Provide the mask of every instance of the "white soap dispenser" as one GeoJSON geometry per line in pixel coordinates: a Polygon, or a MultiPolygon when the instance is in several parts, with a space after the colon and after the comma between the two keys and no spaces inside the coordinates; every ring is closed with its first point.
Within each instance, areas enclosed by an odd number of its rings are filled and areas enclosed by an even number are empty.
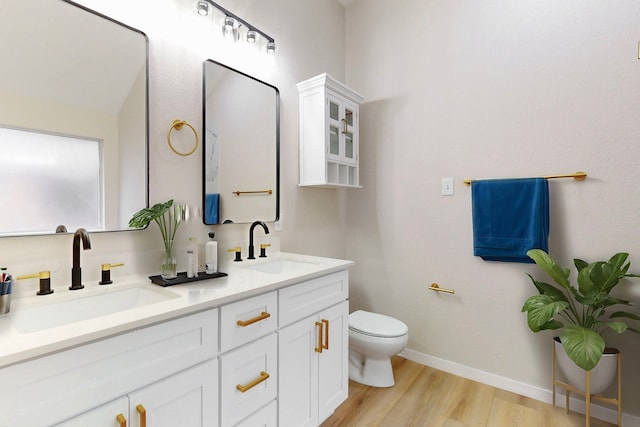
{"type": "Polygon", "coordinates": [[[208,274],[212,274],[217,273],[218,267],[218,247],[217,249],[218,244],[217,241],[214,241],[215,233],[213,232],[209,232],[209,236],[212,240],[208,241],[205,246],[205,263],[206,270],[204,271],[208,274]]]}

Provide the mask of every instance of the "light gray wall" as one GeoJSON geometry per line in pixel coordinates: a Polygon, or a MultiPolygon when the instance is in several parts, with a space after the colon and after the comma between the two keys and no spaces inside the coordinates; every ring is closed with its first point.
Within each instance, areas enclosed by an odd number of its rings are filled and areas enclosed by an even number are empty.
{"type": "MultiPolygon", "coordinates": [[[[472,254],[470,189],[461,182],[467,178],[516,177],[587,171],[587,181],[555,180],[550,182],[551,206],[550,252],[570,268],[574,257],[593,261],[608,258],[617,251],[630,252],[635,271],[640,271],[640,242],[638,235],[640,132],[640,62],[638,54],[640,3],[630,0],[612,3],[603,1],[419,0],[361,0],[346,8],[346,83],[367,97],[361,109],[361,190],[347,194],[347,258],[357,260],[351,276],[351,309],[364,308],[395,316],[410,325],[409,348],[421,353],[540,388],[550,389],[550,333],[536,335],[529,331],[521,308],[526,297],[536,292],[525,273],[538,273],[534,265],[483,262],[472,254]],[[439,195],[443,177],[455,177],[455,196],[439,195]],[[437,294],[426,289],[433,282],[456,291],[455,295],[437,294]]],[[[624,412],[640,415],[640,367],[640,338],[634,333],[611,337],[611,345],[621,348],[624,359],[624,412]]],[[[640,302],[640,282],[620,294],[640,302]]]]}

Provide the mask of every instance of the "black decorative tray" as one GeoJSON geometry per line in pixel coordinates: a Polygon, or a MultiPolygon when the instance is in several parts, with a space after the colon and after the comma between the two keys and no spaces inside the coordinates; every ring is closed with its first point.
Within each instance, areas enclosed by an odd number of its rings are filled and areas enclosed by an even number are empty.
{"type": "Polygon", "coordinates": [[[222,272],[218,272],[209,274],[204,272],[198,272],[198,276],[189,278],[186,272],[179,272],[176,278],[170,279],[163,279],[160,275],[148,276],[154,284],[164,287],[180,284],[197,281],[216,278],[227,276],[227,274],[222,272]]]}

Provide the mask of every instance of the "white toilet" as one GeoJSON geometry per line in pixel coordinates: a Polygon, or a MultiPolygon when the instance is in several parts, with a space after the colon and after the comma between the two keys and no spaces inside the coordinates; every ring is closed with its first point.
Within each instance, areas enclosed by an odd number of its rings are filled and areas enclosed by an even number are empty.
{"type": "Polygon", "coordinates": [[[408,328],[406,324],[390,316],[359,310],[349,314],[349,378],[359,383],[376,387],[390,387],[395,384],[391,362],[391,356],[398,354],[404,349],[408,341],[408,328]]]}

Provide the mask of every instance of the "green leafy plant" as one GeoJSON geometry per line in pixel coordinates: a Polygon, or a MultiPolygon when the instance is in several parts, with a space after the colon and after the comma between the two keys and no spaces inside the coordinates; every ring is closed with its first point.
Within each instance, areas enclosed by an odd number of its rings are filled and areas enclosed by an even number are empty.
{"type": "Polygon", "coordinates": [[[603,333],[609,330],[619,333],[629,330],[640,333],[637,329],[630,328],[622,319],[640,320],[640,316],[626,311],[616,311],[610,314],[610,308],[617,305],[631,306],[631,302],[610,296],[611,291],[626,277],[640,277],[639,275],[627,273],[630,266],[627,253],[617,253],[608,260],[589,263],[579,259],[573,259],[578,273],[576,287],[569,282],[570,270],[561,268],[552,257],[542,250],[534,249],[527,252],[528,256],[545,272],[552,278],[555,284],[551,284],[536,280],[532,276],[528,275],[540,294],[529,297],[525,302],[521,312],[527,312],[528,327],[534,332],[561,329],[559,337],[568,356],[576,365],[585,370],[590,371],[598,364],[605,348],[603,333]]]}
{"type": "Polygon", "coordinates": [[[163,203],[157,203],[151,207],[142,209],[133,215],[128,224],[132,228],[143,228],[148,226],[151,221],[154,221],[158,226],[162,235],[165,247],[165,252],[170,255],[174,238],[178,228],[182,221],[186,220],[187,210],[185,204],[178,204],[174,205],[173,199],[163,203]]]}

